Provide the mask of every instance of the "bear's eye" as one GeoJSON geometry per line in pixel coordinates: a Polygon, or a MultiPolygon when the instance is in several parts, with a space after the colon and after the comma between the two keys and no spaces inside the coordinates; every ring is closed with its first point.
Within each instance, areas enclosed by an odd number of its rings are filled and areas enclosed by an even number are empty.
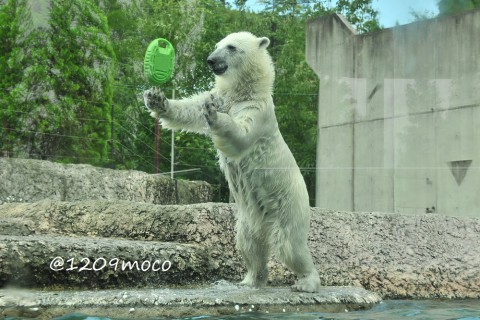
{"type": "Polygon", "coordinates": [[[234,52],[232,51],[236,51],[236,47],[232,45],[227,45],[227,48],[228,50],[234,52]]]}

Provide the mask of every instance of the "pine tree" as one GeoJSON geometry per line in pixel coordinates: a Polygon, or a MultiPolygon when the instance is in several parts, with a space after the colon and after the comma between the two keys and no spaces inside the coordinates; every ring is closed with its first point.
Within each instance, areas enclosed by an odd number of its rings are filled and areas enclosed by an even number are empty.
{"type": "MultiPolygon", "coordinates": [[[[110,113],[112,102],[112,88],[115,57],[110,41],[109,30],[106,18],[102,12],[91,1],[77,0],[69,1],[51,0],[50,23],[51,29],[51,43],[49,59],[51,65],[50,72],[53,90],[60,110],[61,116],[68,124],[62,131],[71,143],[62,144],[63,153],[77,157],[78,161],[97,164],[105,164],[108,160],[108,144],[110,137],[110,113]]],[[[62,159],[70,161],[77,161],[72,157],[62,159]]]]}
{"type": "Polygon", "coordinates": [[[18,22],[15,18],[18,11],[25,7],[25,1],[14,0],[0,5],[0,39],[3,39],[0,42],[0,128],[2,128],[0,143],[0,149],[1,155],[7,156],[12,153],[16,137],[16,132],[12,130],[17,127],[16,123],[15,110],[13,101],[12,88],[19,81],[21,73],[19,67],[11,63],[12,61],[11,57],[15,50],[15,42],[18,32],[18,22]]]}
{"type": "Polygon", "coordinates": [[[2,27],[0,31],[7,41],[1,47],[3,57],[0,61],[0,66],[4,71],[0,77],[2,87],[7,89],[6,97],[2,95],[3,120],[3,130],[12,133],[3,145],[15,156],[55,160],[67,162],[88,162],[94,164],[103,164],[107,162],[107,148],[110,136],[110,108],[112,100],[112,73],[115,57],[110,42],[108,25],[105,16],[91,1],[81,1],[41,0],[34,2],[22,0],[9,0],[2,8],[2,27]],[[38,14],[39,9],[47,14],[43,16],[38,14]]]}

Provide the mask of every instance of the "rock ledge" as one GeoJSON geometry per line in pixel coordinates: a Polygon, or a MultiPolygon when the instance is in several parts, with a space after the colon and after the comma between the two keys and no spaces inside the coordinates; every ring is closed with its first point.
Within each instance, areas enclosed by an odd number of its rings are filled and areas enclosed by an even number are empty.
{"type": "Polygon", "coordinates": [[[211,286],[203,288],[153,289],[127,290],[77,291],[56,292],[49,291],[15,290],[4,289],[0,290],[0,309],[3,309],[1,316],[34,317],[38,319],[46,319],[71,313],[78,313],[94,315],[100,317],[135,317],[135,319],[161,317],[181,317],[188,316],[234,314],[251,312],[266,313],[299,312],[340,312],[367,309],[382,300],[378,294],[356,287],[323,287],[320,293],[304,293],[292,292],[289,288],[277,287],[269,287],[261,289],[253,289],[235,285],[224,281],[220,281],[211,286]]]}

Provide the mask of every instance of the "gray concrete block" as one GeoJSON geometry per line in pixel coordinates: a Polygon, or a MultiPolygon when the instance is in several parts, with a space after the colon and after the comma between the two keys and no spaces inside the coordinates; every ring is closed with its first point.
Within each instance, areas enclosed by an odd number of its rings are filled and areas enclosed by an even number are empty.
{"type": "Polygon", "coordinates": [[[317,140],[317,206],[350,210],[384,210],[412,214],[431,212],[457,216],[479,216],[479,179],[480,146],[480,66],[478,62],[480,23],[480,10],[473,10],[461,14],[421,21],[368,34],[357,34],[346,20],[336,14],[311,20],[307,23],[306,42],[306,60],[320,79],[318,113],[319,136],[317,140]],[[323,171],[327,158],[342,160],[351,148],[352,159],[350,181],[337,169],[339,183],[334,183],[336,177],[323,171]],[[445,169],[446,163],[472,161],[461,187],[445,169]],[[349,125],[353,137],[327,135],[324,129],[349,125]],[[385,183],[384,173],[393,168],[393,188],[375,189],[385,183]],[[351,194],[349,199],[338,197],[346,194],[351,194]],[[393,198],[393,207],[388,206],[393,198]],[[383,125],[384,131],[378,130],[383,125]]]}
{"type": "Polygon", "coordinates": [[[63,164],[46,161],[27,159],[18,159],[0,158],[0,202],[33,202],[45,199],[61,201],[78,201],[95,199],[116,200],[123,200],[161,204],[186,204],[212,201],[213,189],[208,183],[199,181],[177,181],[163,175],[154,175],[132,170],[115,170],[87,165],[63,164]]]}

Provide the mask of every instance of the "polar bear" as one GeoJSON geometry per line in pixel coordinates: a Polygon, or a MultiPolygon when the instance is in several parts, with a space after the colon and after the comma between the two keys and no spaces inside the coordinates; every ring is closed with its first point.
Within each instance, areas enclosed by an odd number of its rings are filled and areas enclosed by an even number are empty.
{"type": "Polygon", "coordinates": [[[249,32],[237,32],[229,35],[219,42],[206,60],[215,75],[215,85],[212,90],[181,100],[170,100],[156,87],[144,92],[145,105],[151,110],[152,116],[160,118],[164,127],[200,133],[210,136],[217,150],[220,166],[226,177],[230,191],[237,205],[236,244],[246,263],[247,274],[241,283],[255,287],[265,286],[268,276],[267,263],[271,253],[275,253],[281,261],[297,275],[297,281],[291,288],[296,291],[317,292],[320,286],[319,276],[312,259],[307,243],[310,220],[309,199],[305,183],[294,158],[279,130],[272,98],[272,89],[274,78],[274,66],[266,49],[271,41],[265,37],[258,38],[249,32]]]}

